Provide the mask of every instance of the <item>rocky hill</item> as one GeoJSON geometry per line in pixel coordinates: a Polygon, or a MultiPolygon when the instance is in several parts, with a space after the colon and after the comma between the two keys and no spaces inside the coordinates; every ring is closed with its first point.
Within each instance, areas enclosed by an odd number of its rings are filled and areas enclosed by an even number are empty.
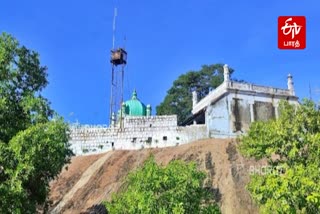
{"type": "Polygon", "coordinates": [[[174,147],[151,149],[145,149],[137,151],[113,151],[98,155],[82,156],[74,157],[70,165],[67,166],[56,180],[51,183],[51,190],[50,199],[52,202],[51,213],[89,213],[89,208],[94,209],[103,210],[99,205],[101,201],[110,199],[112,193],[117,191],[120,187],[126,175],[132,170],[140,166],[147,159],[150,154],[154,154],[155,158],[158,163],[165,164],[174,159],[179,159],[187,161],[196,161],[198,165],[199,169],[206,171],[208,178],[205,184],[210,186],[214,192],[215,198],[221,207],[222,213],[232,214],[233,213],[257,213],[258,211],[245,187],[249,180],[250,174],[250,169],[255,166],[264,165],[263,161],[259,162],[252,160],[248,160],[239,155],[236,149],[236,142],[230,139],[209,139],[174,147]]]}

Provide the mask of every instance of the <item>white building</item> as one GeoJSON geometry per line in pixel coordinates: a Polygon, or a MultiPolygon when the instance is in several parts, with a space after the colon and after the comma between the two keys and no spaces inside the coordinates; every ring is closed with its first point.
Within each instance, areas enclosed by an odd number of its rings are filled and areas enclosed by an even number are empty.
{"type": "Polygon", "coordinates": [[[295,94],[292,76],[289,73],[287,83],[289,89],[282,89],[264,86],[260,86],[248,83],[238,82],[230,80],[230,76],[228,66],[224,65],[224,82],[218,87],[197,103],[197,94],[193,92],[193,100],[192,119],[194,123],[200,122],[201,123],[205,122],[207,129],[208,137],[233,137],[245,132],[249,129],[250,124],[254,121],[259,120],[266,120],[279,117],[279,102],[282,100],[286,100],[292,104],[298,104],[298,98],[295,94]]]}

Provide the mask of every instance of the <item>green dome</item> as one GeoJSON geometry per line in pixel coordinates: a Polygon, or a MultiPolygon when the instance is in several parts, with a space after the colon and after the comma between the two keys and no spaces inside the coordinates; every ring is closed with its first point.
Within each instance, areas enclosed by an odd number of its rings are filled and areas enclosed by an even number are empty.
{"type": "Polygon", "coordinates": [[[146,106],[137,98],[137,94],[136,90],[134,90],[132,96],[132,98],[124,103],[123,105],[123,109],[125,106],[125,115],[134,116],[146,116],[146,106]]]}

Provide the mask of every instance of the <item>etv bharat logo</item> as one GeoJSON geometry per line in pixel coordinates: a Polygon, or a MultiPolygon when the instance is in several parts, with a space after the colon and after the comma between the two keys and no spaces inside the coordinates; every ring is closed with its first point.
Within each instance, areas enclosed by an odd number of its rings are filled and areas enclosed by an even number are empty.
{"type": "Polygon", "coordinates": [[[278,19],[278,48],[281,49],[305,49],[306,45],[306,20],[305,16],[279,16],[278,19]]]}

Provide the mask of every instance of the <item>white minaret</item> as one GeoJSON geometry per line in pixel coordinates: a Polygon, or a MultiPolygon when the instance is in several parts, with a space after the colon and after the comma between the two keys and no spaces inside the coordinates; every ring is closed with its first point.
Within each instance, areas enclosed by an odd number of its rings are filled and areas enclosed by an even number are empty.
{"type": "Polygon", "coordinates": [[[112,112],[111,122],[111,126],[114,127],[116,123],[116,119],[115,114],[116,113],[112,112]]]}
{"type": "Polygon", "coordinates": [[[224,82],[229,82],[230,80],[230,74],[229,69],[227,64],[226,64],[223,66],[224,70],[224,82]]]}
{"type": "Polygon", "coordinates": [[[198,96],[196,91],[194,90],[192,93],[192,94],[193,107],[195,107],[195,106],[198,102],[198,96]]]}
{"type": "MultiPolygon", "coordinates": [[[[196,91],[195,89],[192,93],[192,97],[193,107],[193,109],[198,102],[198,96],[196,91]]],[[[194,120],[193,123],[196,124],[197,124],[196,120],[194,120]]]]}
{"type": "Polygon", "coordinates": [[[292,75],[290,74],[288,74],[288,82],[287,80],[288,90],[289,90],[291,95],[294,96],[295,96],[294,86],[293,79],[292,75]]]}

